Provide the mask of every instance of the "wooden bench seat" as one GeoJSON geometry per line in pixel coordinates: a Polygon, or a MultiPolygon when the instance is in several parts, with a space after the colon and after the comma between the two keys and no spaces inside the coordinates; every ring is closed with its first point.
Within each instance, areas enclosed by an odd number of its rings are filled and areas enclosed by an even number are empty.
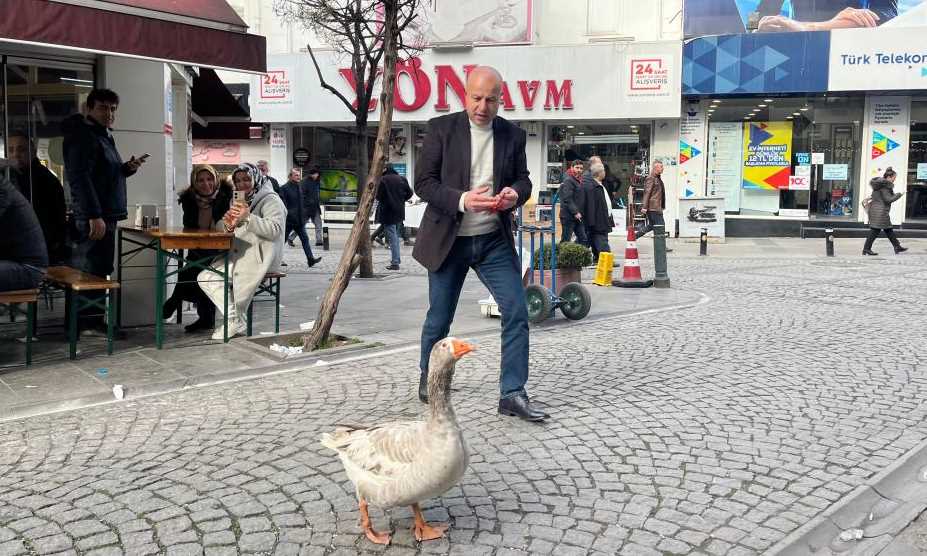
{"type": "Polygon", "coordinates": [[[78,313],[83,309],[92,308],[100,309],[107,313],[107,354],[111,355],[113,351],[114,324],[117,312],[117,298],[115,294],[120,286],[119,282],[101,277],[67,266],[54,266],[47,269],[46,279],[47,283],[65,290],[66,303],[66,319],[67,335],[69,343],[69,359],[76,359],[77,351],[76,346],[79,334],[77,328],[78,313]],[[83,295],[83,292],[103,291],[107,292],[106,297],[102,297],[83,295]]]}
{"type": "Polygon", "coordinates": [[[14,305],[20,303],[26,303],[27,307],[26,314],[27,318],[26,329],[26,366],[30,366],[32,362],[32,340],[35,329],[35,323],[37,304],[39,289],[26,289],[22,290],[13,290],[0,292],[0,304],[5,304],[10,305],[10,314],[11,322],[15,322],[15,316],[16,312],[14,305]]]}

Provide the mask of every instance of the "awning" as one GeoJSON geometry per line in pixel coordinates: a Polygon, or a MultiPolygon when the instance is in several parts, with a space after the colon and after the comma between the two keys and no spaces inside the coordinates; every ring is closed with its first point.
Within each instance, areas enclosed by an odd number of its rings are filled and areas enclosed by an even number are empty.
{"type": "Polygon", "coordinates": [[[101,54],[130,56],[203,67],[260,73],[266,72],[266,40],[262,36],[247,34],[245,25],[223,0],[123,0],[117,3],[84,0],[80,3],[96,6],[78,5],[51,0],[3,0],[3,16],[0,20],[0,43],[4,41],[89,51],[101,54]]]}
{"type": "Polygon", "coordinates": [[[239,102],[214,71],[204,68],[199,71],[199,75],[194,78],[191,94],[192,100],[192,110],[198,117],[209,123],[218,122],[250,122],[250,114],[239,102]]]}

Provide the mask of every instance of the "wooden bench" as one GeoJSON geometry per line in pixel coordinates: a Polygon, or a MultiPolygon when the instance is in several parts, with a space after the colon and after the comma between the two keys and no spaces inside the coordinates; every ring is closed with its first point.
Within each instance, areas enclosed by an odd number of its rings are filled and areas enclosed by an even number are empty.
{"type": "Polygon", "coordinates": [[[39,293],[39,289],[28,289],[24,290],[15,290],[0,292],[0,304],[8,305],[10,313],[11,322],[15,322],[15,315],[16,313],[15,304],[22,303],[27,303],[26,317],[27,315],[26,332],[26,366],[30,366],[32,361],[32,340],[35,322],[37,302],[39,293]]]}
{"type": "Polygon", "coordinates": [[[247,315],[247,335],[252,336],[253,306],[255,302],[268,302],[273,301],[275,304],[275,333],[279,333],[280,317],[280,279],[287,277],[286,273],[273,271],[267,273],[256,291],[248,308],[247,315]]]}
{"type": "Polygon", "coordinates": [[[106,313],[107,327],[107,354],[111,355],[113,351],[114,324],[116,320],[117,308],[117,300],[116,291],[120,286],[119,282],[100,277],[66,266],[54,266],[47,269],[46,282],[65,290],[67,336],[69,344],[69,359],[76,359],[77,352],[76,347],[78,339],[77,321],[79,312],[88,308],[96,308],[101,309],[106,313]],[[103,297],[88,297],[85,292],[94,292],[104,290],[108,293],[103,297]]]}

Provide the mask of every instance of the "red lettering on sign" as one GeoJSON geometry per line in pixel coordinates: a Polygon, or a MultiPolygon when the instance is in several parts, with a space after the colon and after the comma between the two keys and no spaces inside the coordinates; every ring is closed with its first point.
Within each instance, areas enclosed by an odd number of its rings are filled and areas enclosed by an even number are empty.
{"type": "Polygon", "coordinates": [[[414,57],[406,61],[401,61],[396,64],[396,82],[394,86],[394,107],[397,111],[408,112],[414,111],[424,106],[431,94],[431,84],[427,74],[421,70],[421,59],[414,57]],[[414,88],[414,100],[410,103],[406,102],[402,96],[399,84],[399,79],[404,74],[412,80],[414,88]]]}
{"type": "Polygon", "coordinates": [[[501,100],[504,110],[514,110],[515,106],[512,100],[511,94],[507,83],[503,81],[502,85],[501,100]]]}
{"type": "MultiPolygon", "coordinates": [[[[356,97],[356,86],[357,82],[354,74],[352,70],[348,68],[343,68],[338,71],[348,84],[353,92],[355,92],[355,98],[352,104],[353,108],[357,110],[358,104],[358,100],[356,97]]],[[[371,98],[368,107],[368,112],[371,112],[375,110],[378,102],[376,98],[371,98]]],[[[378,75],[381,73],[378,70],[378,75]]]]}
{"type": "Polygon", "coordinates": [[[527,81],[519,79],[518,84],[521,94],[524,106],[526,110],[532,110],[540,85],[540,81],[538,80],[527,81]]]}
{"type": "Polygon", "coordinates": [[[558,109],[573,109],[572,98],[572,80],[564,80],[558,88],[555,80],[547,80],[546,85],[546,95],[544,109],[549,110],[553,108],[558,109]]]}
{"type": "Polygon", "coordinates": [[[435,68],[437,80],[437,88],[438,98],[434,108],[438,111],[450,111],[450,106],[447,100],[447,89],[448,84],[463,105],[464,102],[465,88],[463,83],[450,65],[436,65],[435,68]]]}

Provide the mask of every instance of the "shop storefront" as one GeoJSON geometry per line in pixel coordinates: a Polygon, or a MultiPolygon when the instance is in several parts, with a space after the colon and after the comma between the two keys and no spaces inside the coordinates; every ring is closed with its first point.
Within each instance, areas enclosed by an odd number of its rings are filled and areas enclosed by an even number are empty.
{"type": "MultiPolygon", "coordinates": [[[[401,171],[412,177],[428,119],[461,110],[467,68],[477,63],[497,67],[505,79],[500,115],[520,125],[528,133],[527,156],[536,197],[549,186],[560,186],[566,161],[598,154],[609,165],[610,173],[626,188],[653,156],[662,156],[675,164],[675,144],[678,132],[679,100],[679,74],[680,44],[671,42],[556,47],[515,45],[447,51],[428,49],[420,57],[400,64],[389,159],[401,171]]],[[[276,84],[270,86],[268,77],[252,80],[251,117],[285,133],[286,147],[271,148],[271,166],[281,168],[294,164],[294,153],[309,151],[309,162],[323,168],[323,198],[333,220],[351,221],[356,200],[356,174],[352,115],[334,95],[321,89],[316,71],[308,54],[271,56],[267,63],[276,84]]],[[[350,99],[349,70],[339,67],[338,58],[322,52],[319,60],[326,82],[335,85],[350,99]]],[[[371,113],[371,137],[375,132],[376,112],[371,113]]]]}
{"type": "MultiPolygon", "coordinates": [[[[49,2],[41,0],[4,0],[4,17],[0,19],[0,160],[0,169],[26,192],[32,192],[32,170],[16,168],[18,156],[29,160],[29,151],[57,177],[67,198],[70,192],[64,167],[62,122],[81,110],[90,91],[97,86],[113,89],[121,97],[113,135],[124,158],[149,153],[148,163],[128,182],[128,205],[149,204],[164,208],[164,224],[180,223],[175,211],[177,192],[188,183],[192,146],[189,124],[196,116],[191,105],[192,88],[201,68],[210,67],[262,73],[266,68],[264,38],[246,34],[247,27],[224,0],[204,0],[179,9],[175,2],[151,0],[143,8],[128,6],[129,2],[49,2]],[[125,33],[113,33],[118,29],[132,29],[125,33]]],[[[154,286],[138,287],[138,283],[152,281],[153,269],[133,269],[123,275],[138,282],[123,291],[123,322],[131,325],[151,322],[154,286]]]]}
{"type": "Polygon", "coordinates": [[[895,191],[910,193],[892,208],[893,221],[912,227],[927,217],[926,197],[920,193],[927,187],[927,165],[921,166],[921,178],[917,179],[918,161],[924,162],[925,130],[922,105],[915,92],[924,86],[919,71],[927,61],[927,52],[915,46],[924,29],[917,18],[927,10],[927,3],[912,2],[881,15],[880,23],[887,28],[847,29],[830,28],[833,16],[822,7],[801,13],[785,8],[772,14],[750,11],[769,8],[750,1],[729,9],[728,18],[719,15],[725,4],[714,0],[689,1],[685,18],[687,41],[683,49],[683,80],[684,112],[680,132],[680,198],[704,196],[724,200],[727,235],[801,235],[803,228],[827,226],[864,226],[866,216],[861,201],[870,194],[869,181],[890,166],[898,172],[895,191]]]}

